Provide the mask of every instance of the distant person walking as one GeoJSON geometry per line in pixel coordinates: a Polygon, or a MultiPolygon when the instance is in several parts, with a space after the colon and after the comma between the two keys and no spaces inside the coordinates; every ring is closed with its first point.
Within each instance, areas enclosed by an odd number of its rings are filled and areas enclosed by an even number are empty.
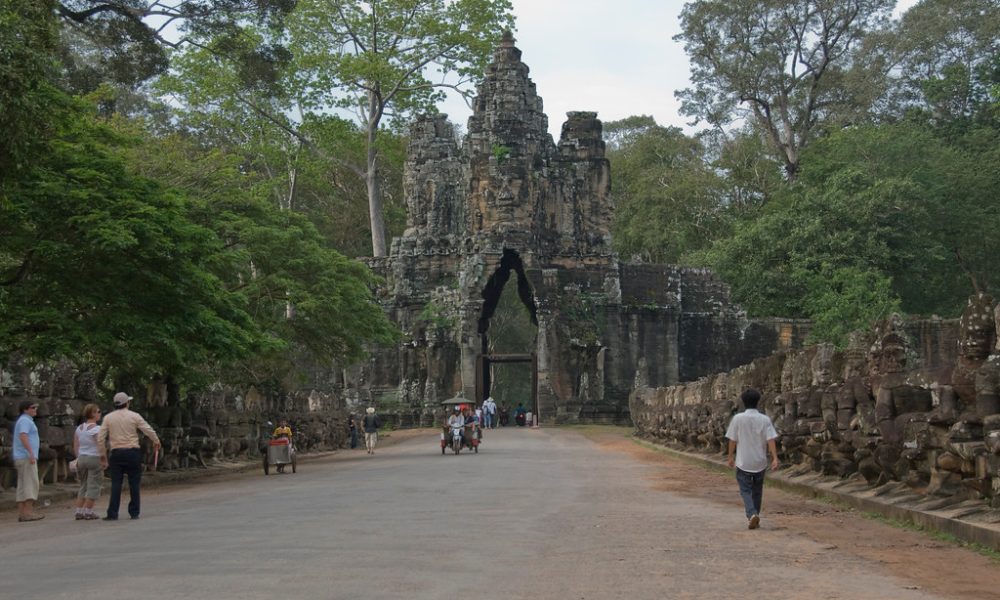
{"type": "Polygon", "coordinates": [[[515,421],[518,426],[526,426],[526,417],[527,409],[523,405],[523,403],[519,403],[515,409],[515,421]]]}
{"type": "Polygon", "coordinates": [[[751,388],[744,391],[741,396],[746,411],[733,416],[726,433],[728,440],[728,465],[735,468],[740,494],[744,503],[749,530],[759,528],[764,478],[768,466],[767,459],[767,451],[772,455],[771,470],[777,470],[779,463],[776,447],[777,434],[769,417],[756,410],[761,397],[759,390],[751,388]]]}
{"type": "Polygon", "coordinates": [[[356,449],[358,445],[358,425],[353,415],[349,415],[348,425],[350,437],[350,449],[356,449]]]}
{"type": "Polygon", "coordinates": [[[381,426],[381,422],[380,418],[376,413],[374,407],[368,407],[362,424],[364,432],[367,454],[374,454],[378,439],[378,431],[381,426]]]}
{"type": "Polygon", "coordinates": [[[37,463],[40,444],[39,432],[34,420],[38,410],[38,403],[26,399],[19,404],[19,416],[14,427],[12,449],[17,478],[16,499],[18,510],[18,522],[27,522],[41,520],[45,516],[34,512],[34,504],[39,494],[39,479],[37,463]]]}
{"type": "Polygon", "coordinates": [[[97,404],[88,404],[84,407],[82,415],[85,422],[78,426],[74,434],[73,451],[76,457],[77,475],[81,485],[75,503],[75,520],[95,520],[100,518],[93,510],[96,500],[100,496],[103,480],[104,468],[108,465],[102,459],[98,444],[98,436],[101,428],[97,423],[101,417],[101,412],[97,404]]]}
{"type": "Polygon", "coordinates": [[[483,403],[483,411],[485,420],[483,425],[488,429],[495,429],[497,422],[497,406],[492,397],[488,397],[483,403]]]}
{"type": "Polygon", "coordinates": [[[128,512],[132,519],[138,519],[140,515],[140,487],[142,471],[142,460],[139,442],[139,431],[151,440],[156,452],[160,447],[160,441],[152,427],[138,414],[129,410],[129,404],[132,398],[123,392],[117,392],[113,400],[115,410],[105,417],[98,436],[98,444],[102,460],[108,467],[111,479],[111,492],[105,520],[118,520],[123,480],[124,475],[128,478],[130,497],[128,512]],[[107,453],[107,441],[110,446],[110,457],[107,453]]]}

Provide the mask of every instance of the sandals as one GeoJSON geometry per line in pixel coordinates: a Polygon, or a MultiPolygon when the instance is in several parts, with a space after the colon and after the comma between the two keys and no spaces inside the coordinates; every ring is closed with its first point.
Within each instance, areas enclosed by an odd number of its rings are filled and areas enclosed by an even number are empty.
{"type": "Polygon", "coordinates": [[[44,519],[45,515],[39,514],[34,514],[29,516],[19,516],[18,519],[19,522],[30,522],[39,520],[44,519]]]}

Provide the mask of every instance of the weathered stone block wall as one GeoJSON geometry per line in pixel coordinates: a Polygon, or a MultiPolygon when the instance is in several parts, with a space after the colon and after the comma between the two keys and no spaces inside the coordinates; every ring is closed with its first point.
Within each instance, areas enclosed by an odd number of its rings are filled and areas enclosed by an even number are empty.
{"type": "Polygon", "coordinates": [[[856,334],[847,348],[839,352],[825,345],[778,352],[733,369],[678,385],[655,387],[639,382],[630,396],[631,416],[640,435],[666,444],[713,453],[726,452],[725,428],[733,414],[740,409],[738,398],[743,389],[754,386],[764,393],[760,409],[772,418],[780,435],[779,447],[784,463],[792,469],[842,477],[861,477],[874,486],[891,480],[904,482],[916,490],[930,494],[989,499],[1000,505],[1000,345],[996,345],[1000,311],[988,296],[974,296],[960,319],[905,321],[894,319],[881,324],[869,335],[856,334]]]}

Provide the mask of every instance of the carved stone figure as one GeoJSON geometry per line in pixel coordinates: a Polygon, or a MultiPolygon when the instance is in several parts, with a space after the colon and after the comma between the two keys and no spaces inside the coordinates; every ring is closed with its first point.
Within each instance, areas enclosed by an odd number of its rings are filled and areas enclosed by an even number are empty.
{"type": "Polygon", "coordinates": [[[993,352],[977,371],[975,381],[975,406],[977,415],[982,419],[990,415],[1000,414],[1000,304],[993,310],[996,344],[993,352]]]}
{"type": "Polygon", "coordinates": [[[823,433],[830,439],[839,440],[840,436],[837,422],[837,387],[835,383],[834,369],[835,349],[831,344],[822,344],[818,347],[811,364],[812,372],[812,397],[811,404],[819,404],[820,414],[823,421],[823,433]]]}
{"type": "Polygon", "coordinates": [[[866,364],[866,344],[862,334],[856,333],[850,336],[848,346],[844,352],[843,381],[837,393],[837,425],[839,432],[858,431],[865,435],[870,435],[875,432],[874,403],[865,370],[866,364]]]}
{"type": "Polygon", "coordinates": [[[959,321],[959,355],[951,376],[951,386],[956,397],[956,409],[959,415],[968,412],[978,412],[976,398],[976,380],[977,372],[987,359],[997,340],[993,311],[993,297],[983,294],[978,294],[970,297],[959,321]]]}

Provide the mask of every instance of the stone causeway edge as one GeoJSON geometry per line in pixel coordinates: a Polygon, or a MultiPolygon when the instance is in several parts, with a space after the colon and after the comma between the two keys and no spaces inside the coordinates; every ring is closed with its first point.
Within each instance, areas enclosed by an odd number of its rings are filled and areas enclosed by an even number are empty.
{"type": "MultiPolygon", "coordinates": [[[[143,473],[142,484],[143,489],[163,487],[176,484],[189,483],[221,476],[259,471],[264,478],[261,459],[253,460],[234,460],[217,462],[205,467],[196,467],[166,471],[151,472],[147,471],[143,473]]],[[[44,511],[59,510],[58,503],[70,502],[76,498],[79,484],[74,482],[42,483],[36,507],[48,501],[51,505],[39,507],[44,511]]],[[[297,457],[298,463],[315,461],[341,453],[351,451],[344,449],[300,453],[297,457]]],[[[14,487],[0,492],[0,512],[16,510],[15,493],[14,487]]],[[[105,479],[102,495],[95,507],[96,512],[102,513],[102,501],[106,504],[111,481],[105,479]]],[[[127,484],[122,491],[127,499],[127,484]]]]}
{"type": "MultiPolygon", "coordinates": [[[[917,526],[929,532],[938,532],[1000,552],[1000,510],[994,509],[982,500],[970,500],[958,501],[953,498],[923,496],[912,491],[902,483],[893,482],[874,488],[869,487],[863,480],[835,478],[821,475],[811,471],[798,474],[793,466],[767,475],[766,485],[817,499],[828,499],[862,512],[873,513],[890,519],[917,526]]],[[[681,450],[653,442],[638,436],[632,436],[634,441],[686,461],[717,469],[729,470],[724,458],[681,450]]]]}

